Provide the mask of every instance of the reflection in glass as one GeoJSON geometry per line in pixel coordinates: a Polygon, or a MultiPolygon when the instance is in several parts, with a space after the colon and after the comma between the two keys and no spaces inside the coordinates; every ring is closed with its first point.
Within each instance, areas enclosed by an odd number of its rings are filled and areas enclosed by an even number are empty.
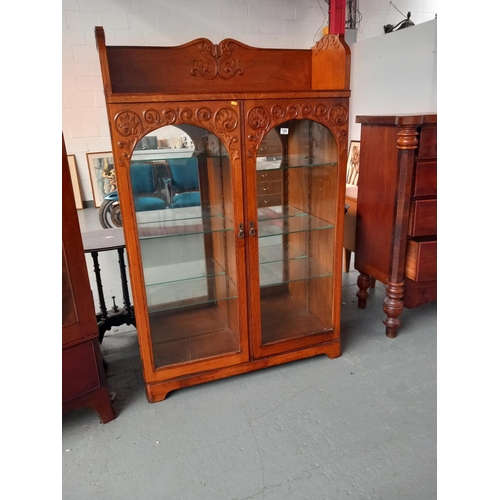
{"type": "Polygon", "coordinates": [[[261,328],[263,345],[284,340],[293,339],[324,332],[333,327],[332,312],[334,220],[336,201],[337,146],[334,137],[326,127],[309,120],[293,120],[270,131],[264,138],[261,144],[256,164],[259,249],[259,275],[261,307],[261,328]],[[280,134],[281,129],[288,133],[280,134]]]}
{"type": "Polygon", "coordinates": [[[138,143],[131,160],[130,173],[141,253],[154,359],[157,367],[198,360],[239,351],[237,291],[232,202],[231,168],[226,149],[216,136],[203,129],[192,126],[164,127],[149,134],[138,143]]]}

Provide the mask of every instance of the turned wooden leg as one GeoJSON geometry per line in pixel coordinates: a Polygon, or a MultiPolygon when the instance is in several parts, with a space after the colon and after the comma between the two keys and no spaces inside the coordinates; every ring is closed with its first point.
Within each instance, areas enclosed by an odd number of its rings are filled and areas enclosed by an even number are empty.
{"type": "Polygon", "coordinates": [[[366,301],[369,296],[368,288],[370,287],[370,276],[364,273],[360,273],[357,280],[357,284],[359,289],[357,293],[358,301],[358,308],[366,308],[366,301]]]}
{"type": "Polygon", "coordinates": [[[349,250],[345,248],[343,248],[343,254],[344,268],[344,272],[349,272],[350,268],[351,258],[352,252],[349,250]]]}
{"type": "Polygon", "coordinates": [[[399,317],[402,313],[404,308],[404,303],[402,299],[404,294],[404,282],[396,283],[388,282],[386,286],[386,297],[384,300],[384,311],[387,315],[383,321],[386,326],[386,336],[390,338],[395,338],[397,335],[397,331],[401,323],[399,317]]]}

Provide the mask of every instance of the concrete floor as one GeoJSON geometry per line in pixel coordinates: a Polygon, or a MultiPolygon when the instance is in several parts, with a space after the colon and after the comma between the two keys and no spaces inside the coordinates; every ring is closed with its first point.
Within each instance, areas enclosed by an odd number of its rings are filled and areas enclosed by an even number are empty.
{"type": "MultiPolygon", "coordinates": [[[[177,500],[327,500],[429,500],[437,497],[436,448],[437,350],[436,301],[403,313],[400,331],[396,339],[386,339],[382,306],[385,288],[378,282],[364,310],[357,309],[356,290],[357,271],[344,273],[342,317],[343,355],[333,360],[321,356],[172,392],[164,401],[150,405],[145,397],[136,332],[133,327],[121,326],[106,334],[102,344],[102,352],[108,363],[108,387],[115,395],[116,419],[103,426],[94,410],[82,410],[65,414],[62,420],[62,499],[177,500]]],[[[116,258],[102,253],[101,264],[106,295],[121,297],[116,258]]],[[[78,211],[82,231],[100,228],[95,208],[78,211]]]]}

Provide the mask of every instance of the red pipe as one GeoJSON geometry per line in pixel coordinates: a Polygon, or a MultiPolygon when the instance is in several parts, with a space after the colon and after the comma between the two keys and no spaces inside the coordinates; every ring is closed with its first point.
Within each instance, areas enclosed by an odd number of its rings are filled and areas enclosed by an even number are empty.
{"type": "Polygon", "coordinates": [[[337,35],[340,34],[345,35],[345,18],[346,0],[330,0],[329,5],[329,33],[337,35]]]}

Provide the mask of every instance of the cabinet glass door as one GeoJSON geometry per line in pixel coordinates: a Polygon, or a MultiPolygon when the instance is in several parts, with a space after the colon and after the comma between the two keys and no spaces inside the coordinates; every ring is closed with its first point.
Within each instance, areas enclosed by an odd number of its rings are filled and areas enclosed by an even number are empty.
{"type": "Polygon", "coordinates": [[[140,141],[132,156],[130,168],[130,181],[133,193],[138,235],[144,276],[144,286],[149,318],[151,348],[156,369],[239,352],[241,347],[238,318],[235,243],[230,161],[226,149],[216,136],[201,128],[190,126],[168,126],[151,133],[140,141]]]}
{"type": "Polygon", "coordinates": [[[297,347],[315,342],[314,336],[331,333],[333,328],[333,282],[334,244],[338,174],[336,141],[331,132],[321,124],[308,120],[294,120],[281,125],[267,133],[260,145],[256,166],[257,211],[258,227],[258,266],[260,293],[260,313],[261,347],[277,345],[285,341],[296,341],[297,347]]]}

